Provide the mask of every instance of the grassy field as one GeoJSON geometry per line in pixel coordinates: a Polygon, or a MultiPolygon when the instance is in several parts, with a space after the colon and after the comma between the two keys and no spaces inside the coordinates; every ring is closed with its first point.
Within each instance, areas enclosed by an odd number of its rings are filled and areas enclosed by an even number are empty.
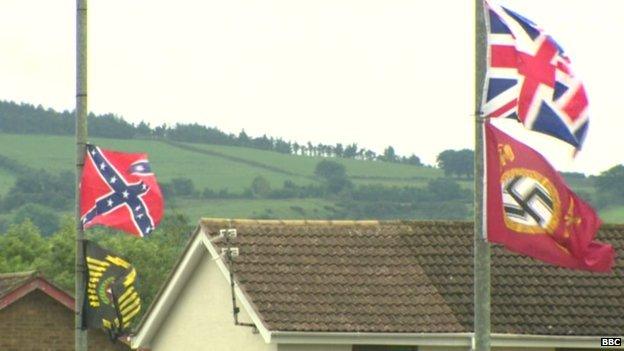
{"type": "MultiPolygon", "coordinates": [[[[95,138],[92,142],[103,147],[131,152],[148,152],[153,169],[162,183],[180,177],[191,179],[198,191],[208,188],[214,190],[227,189],[233,193],[240,193],[250,186],[256,176],[264,176],[274,188],[280,188],[286,179],[301,185],[317,182],[313,170],[322,157],[298,156],[247,148],[201,144],[171,144],[154,140],[124,140],[95,138]]],[[[330,202],[317,199],[299,199],[295,200],[190,200],[168,205],[194,218],[203,216],[224,217],[323,218],[331,215],[324,206],[331,206],[330,202]]],[[[74,171],[74,138],[69,136],[0,134],[0,145],[11,145],[0,149],[0,154],[38,169],[42,168],[54,173],[64,170],[74,171]]],[[[405,165],[386,162],[331,158],[345,165],[349,177],[357,184],[382,184],[388,186],[425,186],[429,180],[443,176],[443,172],[436,168],[405,165]]],[[[601,211],[604,222],[624,223],[624,207],[601,211]]],[[[15,175],[0,167],[0,195],[4,195],[15,181],[15,175]]],[[[570,180],[571,187],[576,191],[594,194],[594,188],[588,180],[570,180]]],[[[460,186],[469,189],[473,186],[472,180],[459,179],[460,186]]]]}
{"type": "MultiPolygon", "coordinates": [[[[131,152],[147,152],[153,168],[161,181],[166,182],[179,176],[192,179],[197,189],[209,188],[215,190],[226,188],[232,192],[239,193],[250,186],[252,180],[257,176],[263,176],[276,188],[281,187],[285,180],[291,180],[298,184],[303,185],[315,182],[314,169],[322,157],[297,156],[246,148],[199,144],[186,144],[198,149],[203,149],[214,154],[210,154],[183,149],[155,140],[128,140],[95,138],[92,142],[103,147],[131,152]]],[[[29,165],[34,168],[42,168],[55,173],[64,170],[72,171],[74,167],[74,138],[67,136],[0,134],[0,145],[13,145],[13,147],[0,150],[1,154],[29,165]]],[[[428,180],[441,176],[443,172],[434,168],[412,166],[382,162],[345,159],[333,159],[345,165],[348,175],[358,184],[382,183],[386,185],[404,186],[408,185],[417,186],[425,185],[428,180]]],[[[12,184],[14,179],[9,173],[3,172],[0,176],[0,192],[12,184]]]]}
{"type": "MultiPolygon", "coordinates": [[[[186,144],[197,148],[222,154],[250,161],[259,162],[275,167],[283,169],[284,171],[305,176],[314,176],[314,170],[317,163],[325,158],[321,157],[299,156],[278,153],[274,152],[240,147],[200,144],[186,144]]],[[[347,170],[348,176],[357,179],[367,178],[376,179],[383,181],[389,180],[400,181],[411,181],[415,179],[430,179],[442,176],[442,172],[436,168],[422,167],[377,161],[371,161],[336,158],[331,159],[343,164],[347,170]]]]}
{"type": "Polygon", "coordinates": [[[173,212],[185,213],[193,222],[203,217],[220,218],[252,218],[307,219],[321,219],[330,217],[330,213],[326,207],[332,207],[334,203],[321,199],[294,199],[282,200],[260,199],[251,200],[247,199],[241,200],[224,200],[220,199],[190,200],[186,199],[175,204],[167,204],[167,207],[173,212]]]}
{"type": "Polygon", "coordinates": [[[9,172],[3,169],[0,169],[0,196],[6,194],[7,192],[14,183],[15,179],[15,176],[9,172]]]}
{"type": "MultiPolygon", "coordinates": [[[[286,180],[291,180],[298,184],[307,184],[314,181],[305,177],[285,175],[278,173],[217,157],[179,149],[158,141],[142,140],[93,139],[94,143],[103,147],[131,152],[144,152],[148,153],[151,164],[160,181],[167,182],[174,178],[181,177],[192,179],[197,189],[202,190],[206,188],[217,190],[225,188],[232,192],[240,193],[251,184],[253,178],[260,175],[268,179],[274,186],[279,187],[286,180]]],[[[13,145],[14,147],[0,150],[0,154],[18,160],[34,168],[42,168],[55,173],[64,170],[72,171],[74,168],[75,146],[73,137],[36,135],[16,135],[0,134],[0,145],[13,145]]],[[[11,184],[12,180],[0,172],[0,184],[11,184]]]]}
{"type": "Polygon", "coordinates": [[[624,206],[620,206],[618,207],[614,207],[610,208],[600,211],[600,216],[604,223],[624,223],[624,206]]]}

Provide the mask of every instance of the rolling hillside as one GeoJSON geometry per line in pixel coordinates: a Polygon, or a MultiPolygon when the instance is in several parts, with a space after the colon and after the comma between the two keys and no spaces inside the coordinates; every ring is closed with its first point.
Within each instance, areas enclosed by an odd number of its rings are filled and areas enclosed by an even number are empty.
{"type": "MultiPolygon", "coordinates": [[[[94,138],[92,142],[103,147],[131,152],[147,152],[153,168],[161,182],[168,182],[176,178],[190,178],[198,192],[208,189],[215,191],[226,189],[231,193],[240,194],[250,187],[252,180],[259,175],[266,178],[273,188],[279,188],[287,179],[300,186],[318,183],[314,175],[314,168],[323,157],[296,156],[248,148],[181,143],[173,143],[155,140],[137,140],[94,138]]],[[[167,203],[168,208],[186,214],[192,219],[202,216],[232,217],[321,218],[331,217],[332,203],[323,199],[255,200],[226,200],[175,199],[167,203]]],[[[74,137],[66,136],[0,134],[0,145],[11,145],[0,149],[0,154],[36,169],[44,169],[50,172],[74,171],[74,137]]],[[[439,169],[382,162],[331,158],[345,165],[349,177],[356,183],[378,183],[391,186],[422,185],[431,179],[442,176],[439,169]]],[[[0,195],[5,194],[15,181],[15,175],[0,167],[0,195]]]]}
{"type": "MultiPolygon", "coordinates": [[[[314,169],[316,165],[323,157],[298,156],[247,148],[204,144],[176,143],[152,140],[133,140],[96,138],[91,141],[101,147],[134,152],[146,152],[159,179],[166,182],[174,178],[181,177],[192,179],[197,189],[209,188],[215,190],[226,188],[238,193],[249,187],[254,177],[261,175],[268,179],[272,186],[281,186],[286,179],[301,185],[315,182],[314,169]]],[[[37,169],[42,168],[53,172],[74,171],[75,146],[73,137],[60,136],[0,134],[0,144],[12,147],[0,149],[0,154],[21,162],[37,169]]],[[[379,183],[387,185],[421,185],[431,179],[443,176],[443,172],[435,168],[414,166],[376,161],[331,158],[345,165],[349,177],[357,183],[379,183]]],[[[0,174],[0,193],[4,193],[11,182],[11,175],[5,172],[0,174]]],[[[468,186],[471,182],[464,181],[468,186]]]]}
{"type": "MultiPolygon", "coordinates": [[[[299,156],[242,147],[187,143],[142,139],[117,139],[95,138],[92,142],[103,147],[131,152],[148,152],[153,168],[161,182],[169,182],[176,178],[191,178],[197,192],[209,189],[216,192],[225,189],[232,194],[241,194],[250,187],[254,177],[261,176],[268,180],[272,188],[279,188],[288,180],[299,186],[319,183],[314,174],[315,165],[324,157],[299,156]]],[[[335,204],[325,199],[306,199],[282,200],[266,199],[245,200],[239,199],[172,199],[166,204],[170,210],[186,214],[193,220],[201,216],[226,217],[320,218],[330,218],[335,204]]],[[[74,171],[74,138],[69,136],[0,134],[0,145],[7,146],[0,149],[0,154],[36,169],[44,169],[50,172],[74,171]]],[[[336,158],[331,159],[345,166],[348,178],[356,184],[381,184],[387,186],[424,186],[429,181],[443,176],[443,172],[436,168],[384,162],[336,158]]],[[[15,174],[0,167],[0,195],[5,194],[15,181],[15,174]]],[[[619,209],[605,210],[605,222],[624,222],[624,212],[619,209]]],[[[576,190],[590,194],[594,192],[593,186],[586,180],[573,180],[570,185],[576,190]]],[[[456,179],[463,188],[472,189],[472,180],[456,179]]]]}

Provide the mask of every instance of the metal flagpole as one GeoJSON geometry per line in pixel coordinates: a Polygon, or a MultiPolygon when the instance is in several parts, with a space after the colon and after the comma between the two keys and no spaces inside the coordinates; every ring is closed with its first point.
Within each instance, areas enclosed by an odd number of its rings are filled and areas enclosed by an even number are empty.
{"type": "Polygon", "coordinates": [[[84,163],[84,158],[86,147],[87,133],[87,20],[87,0],[76,0],[77,9],[76,18],[76,107],[75,111],[76,117],[76,201],[75,213],[77,234],[76,239],[75,272],[75,351],[87,351],[88,340],[87,339],[87,331],[82,329],[83,323],[83,305],[85,289],[84,237],[82,226],[80,219],[80,192],[79,185],[84,163]]]}
{"type": "Polygon", "coordinates": [[[486,231],[484,227],[484,150],[484,120],[480,114],[484,80],[486,53],[485,26],[484,7],[483,0],[475,0],[475,133],[474,186],[475,190],[474,197],[474,280],[474,332],[473,349],[477,351],[490,351],[490,249],[486,237],[486,231]]]}

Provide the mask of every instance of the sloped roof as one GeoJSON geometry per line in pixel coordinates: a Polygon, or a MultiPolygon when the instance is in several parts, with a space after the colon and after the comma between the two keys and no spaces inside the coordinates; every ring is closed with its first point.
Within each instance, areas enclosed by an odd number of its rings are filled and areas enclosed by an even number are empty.
{"type": "Polygon", "coordinates": [[[22,272],[6,273],[0,274],[0,310],[12,304],[31,292],[35,290],[40,290],[46,294],[71,310],[75,310],[74,301],[73,296],[56,286],[45,278],[39,273],[35,271],[22,272]]]}
{"type": "MultiPolygon", "coordinates": [[[[214,237],[223,228],[234,227],[238,233],[232,244],[241,250],[233,269],[236,280],[269,330],[324,332],[444,333],[472,331],[473,296],[472,276],[473,272],[473,224],[469,222],[419,221],[332,221],[216,220],[205,219],[200,222],[205,232],[214,237]]],[[[613,274],[600,274],[562,269],[508,252],[496,245],[492,245],[492,333],[547,335],[619,335],[624,329],[624,262],[618,257],[613,274]]],[[[624,248],[624,225],[604,225],[598,236],[599,240],[613,244],[618,253],[624,248]]],[[[219,246],[225,245],[221,240],[214,243],[219,246]]]]}
{"type": "Polygon", "coordinates": [[[0,274],[0,299],[17,288],[23,285],[27,282],[32,279],[37,275],[36,271],[25,271],[27,272],[4,273],[0,274]]]}

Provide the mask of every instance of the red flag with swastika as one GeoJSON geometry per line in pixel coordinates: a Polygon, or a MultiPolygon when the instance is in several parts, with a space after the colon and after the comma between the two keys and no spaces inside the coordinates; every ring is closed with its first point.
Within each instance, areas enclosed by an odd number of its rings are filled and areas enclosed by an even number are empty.
{"type": "Polygon", "coordinates": [[[489,241],[502,244],[509,250],[536,258],[545,262],[563,267],[601,272],[611,271],[614,261],[614,251],[612,246],[594,241],[595,236],[601,224],[601,220],[592,208],[569,189],[564,180],[556,170],[536,151],[497,129],[489,123],[486,124],[487,174],[487,232],[489,241]]]}

